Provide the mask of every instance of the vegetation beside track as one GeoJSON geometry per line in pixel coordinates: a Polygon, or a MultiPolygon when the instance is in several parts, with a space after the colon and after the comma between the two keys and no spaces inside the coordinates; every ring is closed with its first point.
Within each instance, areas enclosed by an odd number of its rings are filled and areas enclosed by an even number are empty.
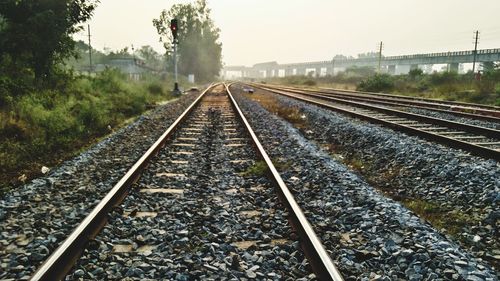
{"type": "MultiPolygon", "coordinates": [[[[152,73],[165,73],[165,69],[173,69],[171,52],[164,55],[157,53],[151,46],[144,46],[130,53],[128,48],[117,51],[107,49],[102,52],[92,49],[94,68],[87,65],[89,46],[83,42],[74,40],[74,35],[83,30],[83,24],[91,18],[100,1],[94,0],[76,1],[70,0],[48,1],[28,1],[6,0],[0,8],[0,196],[6,190],[39,174],[42,166],[54,166],[115,129],[131,118],[139,115],[158,102],[172,98],[169,91],[173,84],[172,80],[167,81],[152,73]],[[89,76],[75,74],[74,70],[87,72],[95,68],[95,64],[108,64],[116,59],[136,60],[137,56],[148,74],[143,75],[139,81],[131,80],[113,69],[89,76]]],[[[181,25],[179,35],[180,44],[179,74],[183,77],[194,73],[198,82],[211,81],[217,76],[221,67],[221,54],[222,46],[219,41],[219,30],[212,21],[207,3],[203,0],[198,0],[194,3],[174,5],[170,11],[163,11],[159,19],[154,21],[160,37],[172,43],[168,22],[174,16],[180,20],[189,19],[190,25],[181,25]]],[[[165,44],[167,52],[171,48],[171,44],[165,44]]],[[[186,79],[181,79],[180,83],[186,85],[186,79]]]]}
{"type": "Polygon", "coordinates": [[[155,76],[147,76],[138,81],[130,80],[116,70],[107,70],[93,77],[83,76],[69,76],[57,87],[47,89],[34,89],[20,96],[14,97],[6,95],[2,95],[3,100],[0,107],[0,150],[0,169],[1,173],[0,186],[2,191],[22,182],[25,174],[27,179],[40,175],[40,170],[43,165],[50,167],[76,154],[82,149],[121,126],[129,119],[139,115],[160,101],[171,99],[170,88],[174,81],[165,81],[155,76]]]}
{"type": "Polygon", "coordinates": [[[272,78],[264,80],[265,82],[295,86],[308,87],[326,87],[339,89],[386,93],[454,101],[468,102],[500,106],[500,69],[493,67],[483,73],[480,81],[474,80],[472,73],[460,74],[453,72],[437,72],[430,74],[424,74],[421,69],[412,70],[408,75],[399,75],[377,74],[373,69],[361,68],[354,68],[341,72],[334,76],[317,77],[309,76],[297,76],[278,78],[272,78]]]}

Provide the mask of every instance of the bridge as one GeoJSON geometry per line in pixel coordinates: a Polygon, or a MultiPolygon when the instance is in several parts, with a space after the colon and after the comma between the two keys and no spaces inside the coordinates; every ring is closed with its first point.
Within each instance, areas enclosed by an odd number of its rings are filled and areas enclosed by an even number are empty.
{"type": "MultiPolygon", "coordinates": [[[[223,68],[223,77],[228,78],[257,78],[280,77],[299,75],[307,75],[320,76],[333,75],[350,67],[371,67],[378,68],[379,59],[375,57],[368,58],[342,59],[334,59],[327,61],[281,64],[274,62],[259,63],[251,67],[241,66],[227,66],[223,68]]],[[[412,69],[418,68],[425,65],[446,64],[449,71],[458,71],[461,64],[474,62],[474,51],[467,51],[445,52],[437,53],[406,55],[382,57],[380,62],[382,71],[391,74],[402,74],[407,73],[412,69]]],[[[495,49],[488,49],[478,50],[476,54],[476,62],[480,63],[487,62],[496,62],[500,61],[500,48],[495,49]]]]}

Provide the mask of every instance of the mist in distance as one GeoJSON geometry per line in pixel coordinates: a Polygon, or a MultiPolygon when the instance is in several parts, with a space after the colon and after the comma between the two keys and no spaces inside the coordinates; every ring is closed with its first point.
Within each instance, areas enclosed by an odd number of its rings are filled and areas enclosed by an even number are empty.
{"type": "MultiPolygon", "coordinates": [[[[358,54],[377,51],[377,43],[384,41],[383,55],[395,55],[466,50],[473,50],[473,31],[480,30],[479,49],[500,48],[500,24],[498,20],[500,1],[496,0],[469,1],[461,0],[411,0],[407,1],[393,0],[381,0],[377,1],[359,0],[350,1],[302,0],[289,1],[283,0],[209,0],[212,16],[216,24],[221,30],[221,39],[223,46],[223,60],[226,65],[251,65],[262,62],[271,61],[285,63],[328,60],[338,54],[357,57],[358,54]]],[[[139,0],[102,0],[91,22],[93,46],[98,49],[108,48],[114,50],[135,46],[150,45],[159,52],[165,52],[151,21],[159,15],[161,10],[170,8],[174,3],[186,3],[190,1],[139,0]]],[[[82,32],[74,38],[84,41],[86,33],[82,32]]]]}

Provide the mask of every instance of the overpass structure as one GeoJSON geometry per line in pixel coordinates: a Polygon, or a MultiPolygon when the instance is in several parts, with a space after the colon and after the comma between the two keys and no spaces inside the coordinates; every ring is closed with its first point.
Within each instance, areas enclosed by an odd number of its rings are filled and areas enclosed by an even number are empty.
{"type": "MultiPolygon", "coordinates": [[[[369,58],[345,59],[334,59],[327,61],[281,64],[274,62],[259,63],[251,67],[239,66],[224,66],[222,76],[229,79],[236,78],[258,78],[281,77],[297,75],[309,75],[320,76],[333,75],[350,67],[362,67],[366,66],[371,67],[378,68],[379,63],[379,59],[374,57],[369,58]]],[[[407,73],[412,69],[418,68],[425,65],[446,64],[449,71],[458,71],[460,64],[473,62],[475,55],[477,63],[490,62],[496,62],[500,61],[500,48],[495,49],[486,49],[475,51],[463,51],[421,54],[393,56],[382,57],[380,64],[383,71],[390,74],[400,74],[407,73]]]]}

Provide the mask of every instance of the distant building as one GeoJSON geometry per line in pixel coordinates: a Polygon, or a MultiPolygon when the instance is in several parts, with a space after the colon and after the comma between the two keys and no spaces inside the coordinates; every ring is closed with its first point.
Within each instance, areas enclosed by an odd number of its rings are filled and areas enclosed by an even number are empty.
{"type": "Polygon", "coordinates": [[[117,69],[124,74],[127,75],[129,79],[134,80],[138,80],[145,74],[143,73],[154,71],[144,65],[146,64],[141,60],[136,58],[118,58],[116,59],[111,59],[108,63],[104,64],[97,64],[94,68],[94,72],[101,72],[108,68],[113,68],[117,69]]]}

